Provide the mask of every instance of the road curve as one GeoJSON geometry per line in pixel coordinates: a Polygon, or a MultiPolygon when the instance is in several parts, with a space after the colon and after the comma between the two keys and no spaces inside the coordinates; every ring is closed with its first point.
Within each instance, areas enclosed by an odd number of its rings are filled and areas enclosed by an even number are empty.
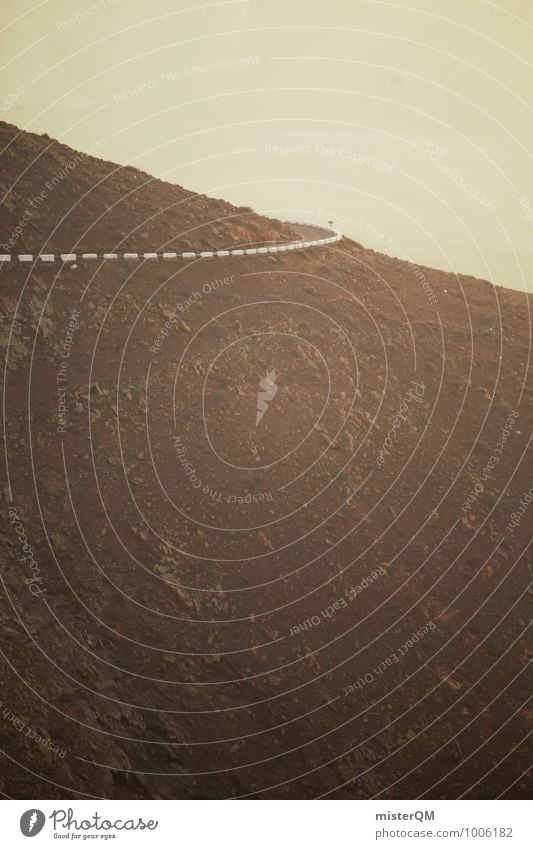
{"type": "Polygon", "coordinates": [[[235,256],[249,256],[280,253],[295,250],[306,249],[335,243],[341,239],[342,235],[339,231],[301,222],[288,222],[302,238],[296,242],[279,244],[267,247],[179,253],[174,252],[112,253],[84,253],[76,254],[70,253],[10,254],[0,255],[0,262],[54,262],[73,263],[79,261],[104,260],[173,260],[182,259],[186,260],[201,259],[235,256]]]}

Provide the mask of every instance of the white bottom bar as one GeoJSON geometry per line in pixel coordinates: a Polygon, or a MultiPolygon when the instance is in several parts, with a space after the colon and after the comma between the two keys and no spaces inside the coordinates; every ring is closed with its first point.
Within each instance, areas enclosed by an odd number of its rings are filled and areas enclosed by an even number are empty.
{"type": "Polygon", "coordinates": [[[61,846],[63,838],[85,845],[112,845],[164,849],[172,847],[197,847],[201,849],[293,849],[325,849],[330,846],[343,849],[369,849],[373,846],[396,849],[435,849],[439,847],[495,847],[499,849],[527,849],[531,846],[529,805],[528,801],[476,800],[470,801],[440,800],[324,800],[282,801],[261,799],[234,801],[231,805],[225,800],[102,800],[94,798],[85,800],[4,800],[0,802],[2,818],[2,845],[9,849],[28,846],[29,829],[35,830],[35,847],[61,846]]]}

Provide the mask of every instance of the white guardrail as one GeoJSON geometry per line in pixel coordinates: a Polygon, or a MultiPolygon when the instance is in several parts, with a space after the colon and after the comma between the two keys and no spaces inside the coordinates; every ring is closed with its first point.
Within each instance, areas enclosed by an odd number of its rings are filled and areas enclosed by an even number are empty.
{"type": "Polygon", "coordinates": [[[194,252],[190,251],[181,253],[172,252],[116,253],[79,253],[66,253],[54,254],[50,253],[30,254],[0,254],[0,262],[51,262],[60,261],[64,263],[92,260],[155,260],[159,259],[170,260],[182,259],[187,260],[221,257],[273,254],[331,244],[337,242],[342,238],[342,234],[338,231],[316,225],[312,225],[302,222],[286,222],[295,226],[312,227],[334,235],[319,240],[307,241],[302,239],[296,242],[265,247],[242,249],[194,252]]]}

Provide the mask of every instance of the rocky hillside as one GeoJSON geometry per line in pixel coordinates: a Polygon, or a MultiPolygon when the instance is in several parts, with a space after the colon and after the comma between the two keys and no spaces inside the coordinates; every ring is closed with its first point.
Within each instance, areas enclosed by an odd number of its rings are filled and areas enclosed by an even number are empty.
{"type": "MultiPolygon", "coordinates": [[[[416,266],[374,253],[346,239],[333,246],[289,254],[184,262],[96,263],[42,266],[3,264],[0,281],[4,363],[4,467],[0,625],[2,636],[0,730],[5,757],[0,786],[5,795],[18,798],[270,798],[388,798],[525,797],[528,764],[527,647],[525,635],[530,610],[531,434],[530,297],[489,283],[416,266]]],[[[280,224],[99,160],[82,158],[30,218],[15,249],[100,250],[123,246],[208,248],[292,237],[280,224]]],[[[2,125],[3,239],[9,239],[30,201],[76,152],[2,125]]]]}
{"type": "Polygon", "coordinates": [[[295,237],[293,231],[285,225],[256,215],[248,208],[237,208],[222,200],[216,200],[158,180],[132,167],[123,167],[71,149],[48,137],[20,132],[16,127],[0,121],[2,228],[0,247],[4,253],[50,252],[173,251],[197,251],[270,243],[295,237]]]}

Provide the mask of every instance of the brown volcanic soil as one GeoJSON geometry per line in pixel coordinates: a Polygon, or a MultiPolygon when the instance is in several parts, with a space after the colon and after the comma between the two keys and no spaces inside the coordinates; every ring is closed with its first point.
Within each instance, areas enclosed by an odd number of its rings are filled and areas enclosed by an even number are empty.
{"type": "Polygon", "coordinates": [[[2,165],[0,188],[2,199],[2,253],[87,252],[202,251],[285,241],[294,238],[294,231],[279,222],[263,218],[247,208],[237,208],[222,200],[216,200],[158,180],[132,167],[122,167],[73,150],[48,137],[21,132],[14,126],[0,121],[0,153],[2,165]]]}
{"type": "MultiPolygon", "coordinates": [[[[5,343],[5,434],[8,482],[4,490],[2,553],[2,792],[15,798],[218,798],[222,797],[445,798],[525,797],[530,759],[526,629],[530,606],[530,506],[514,529],[509,526],[531,484],[532,385],[530,368],[530,297],[478,280],[415,267],[343,241],[336,246],[286,255],[184,263],[79,263],[76,267],[3,265],[0,294],[5,343]],[[278,391],[257,428],[255,422],[259,381],[276,368],[278,391]],[[25,552],[9,510],[16,509],[37,566],[20,560],[25,552]],[[67,752],[63,757],[31,739],[33,730],[67,752]],[[58,388],[66,388],[64,432],[59,431],[58,388]],[[463,506],[494,456],[480,493],[463,506]],[[79,313],[69,339],[67,325],[73,310],[79,313]]],[[[75,169],[24,231],[24,249],[110,249],[121,243],[138,250],[138,233],[149,233],[146,249],[157,249],[194,228],[194,247],[285,238],[287,228],[254,215],[240,216],[229,204],[198,197],[133,171],[94,161],[75,169]],[[64,210],[68,223],[51,235],[64,210]]],[[[29,165],[3,210],[3,234],[16,227],[28,198],[71,151],[47,140],[21,133],[1,157],[4,189],[29,165]]]]}

